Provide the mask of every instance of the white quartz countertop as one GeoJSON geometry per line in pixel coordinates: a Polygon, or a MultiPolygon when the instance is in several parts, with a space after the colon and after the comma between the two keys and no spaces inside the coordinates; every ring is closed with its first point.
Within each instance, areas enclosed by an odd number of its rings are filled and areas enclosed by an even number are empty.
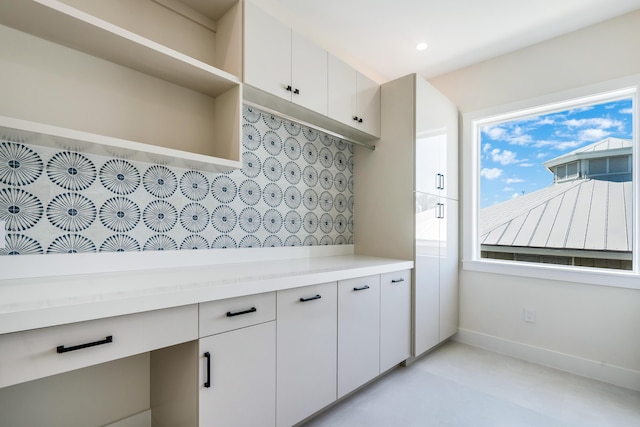
{"type": "Polygon", "coordinates": [[[63,276],[0,280],[0,334],[179,306],[346,279],[391,272],[413,268],[413,261],[400,260],[356,255],[341,255],[278,260],[229,263],[199,266],[163,268],[145,270],[63,276]]]}

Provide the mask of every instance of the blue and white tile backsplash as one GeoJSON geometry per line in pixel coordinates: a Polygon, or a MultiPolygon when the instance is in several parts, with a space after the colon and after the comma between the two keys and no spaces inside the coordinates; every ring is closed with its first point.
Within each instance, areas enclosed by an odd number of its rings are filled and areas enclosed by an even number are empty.
{"type": "Polygon", "coordinates": [[[329,245],[353,244],[353,146],[331,136],[250,107],[243,108],[243,169],[218,174],[41,147],[4,140],[0,141],[0,221],[5,221],[7,232],[6,247],[0,250],[0,255],[6,255],[113,251],[184,250],[215,248],[329,245]]]}

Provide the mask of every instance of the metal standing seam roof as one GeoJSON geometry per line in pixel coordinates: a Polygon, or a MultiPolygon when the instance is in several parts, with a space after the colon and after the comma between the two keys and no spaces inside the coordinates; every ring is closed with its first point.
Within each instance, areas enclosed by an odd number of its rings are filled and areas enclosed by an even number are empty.
{"type": "Polygon", "coordinates": [[[487,245],[514,246],[565,249],[632,251],[632,181],[618,182],[599,180],[580,180],[571,182],[560,183],[521,197],[480,210],[480,244],[487,245]]]}
{"type": "MultiPolygon", "coordinates": [[[[479,216],[480,241],[481,245],[487,245],[586,250],[632,251],[632,210],[633,190],[632,181],[619,182],[607,180],[581,178],[576,180],[552,184],[548,187],[520,197],[482,209],[479,216]]],[[[585,152],[602,151],[602,158],[618,149],[625,148],[627,141],[610,138],[575,151],[585,152]]],[[[572,152],[560,157],[570,162],[576,152],[572,152]]]]}

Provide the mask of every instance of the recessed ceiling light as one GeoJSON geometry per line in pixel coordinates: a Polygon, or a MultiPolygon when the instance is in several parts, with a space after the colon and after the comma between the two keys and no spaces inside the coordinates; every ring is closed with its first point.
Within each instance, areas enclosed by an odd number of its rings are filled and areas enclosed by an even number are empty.
{"type": "Polygon", "coordinates": [[[417,43],[416,50],[421,51],[426,50],[428,48],[428,44],[426,42],[422,42],[418,44],[417,43]]]}

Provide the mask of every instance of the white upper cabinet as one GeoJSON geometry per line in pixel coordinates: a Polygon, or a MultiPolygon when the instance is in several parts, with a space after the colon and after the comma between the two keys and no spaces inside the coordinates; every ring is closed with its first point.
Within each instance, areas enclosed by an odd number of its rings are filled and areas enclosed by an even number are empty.
{"type": "Polygon", "coordinates": [[[316,45],[306,38],[296,33],[292,33],[292,59],[291,76],[292,88],[291,101],[304,107],[325,115],[327,114],[327,104],[328,100],[327,95],[327,52],[316,45]]]}
{"type": "Polygon", "coordinates": [[[245,68],[244,79],[245,83],[278,97],[294,103],[318,113],[327,115],[327,52],[302,36],[292,31],[289,27],[251,3],[247,2],[245,8],[245,68]]]}
{"type": "Polygon", "coordinates": [[[244,58],[244,82],[243,95],[245,100],[249,101],[352,140],[368,143],[380,137],[380,85],[331,55],[326,51],[253,3],[245,1],[244,58]]]}
{"type": "Polygon", "coordinates": [[[380,135],[381,118],[380,93],[380,87],[378,83],[359,72],[358,71],[356,84],[357,92],[357,106],[356,111],[358,115],[358,122],[357,126],[367,133],[379,137],[380,135]]]}
{"type": "Polygon", "coordinates": [[[417,78],[416,85],[416,169],[415,191],[436,195],[458,201],[458,113],[455,105],[424,80],[417,78]]]}
{"type": "Polygon", "coordinates": [[[328,78],[328,113],[329,117],[374,136],[380,137],[380,86],[375,82],[334,56],[329,54],[328,67],[329,71],[328,78]]]}
{"type": "Polygon", "coordinates": [[[291,29],[250,2],[245,2],[245,59],[244,82],[276,96],[291,101],[291,91],[287,91],[287,86],[291,86],[291,29]]]}

